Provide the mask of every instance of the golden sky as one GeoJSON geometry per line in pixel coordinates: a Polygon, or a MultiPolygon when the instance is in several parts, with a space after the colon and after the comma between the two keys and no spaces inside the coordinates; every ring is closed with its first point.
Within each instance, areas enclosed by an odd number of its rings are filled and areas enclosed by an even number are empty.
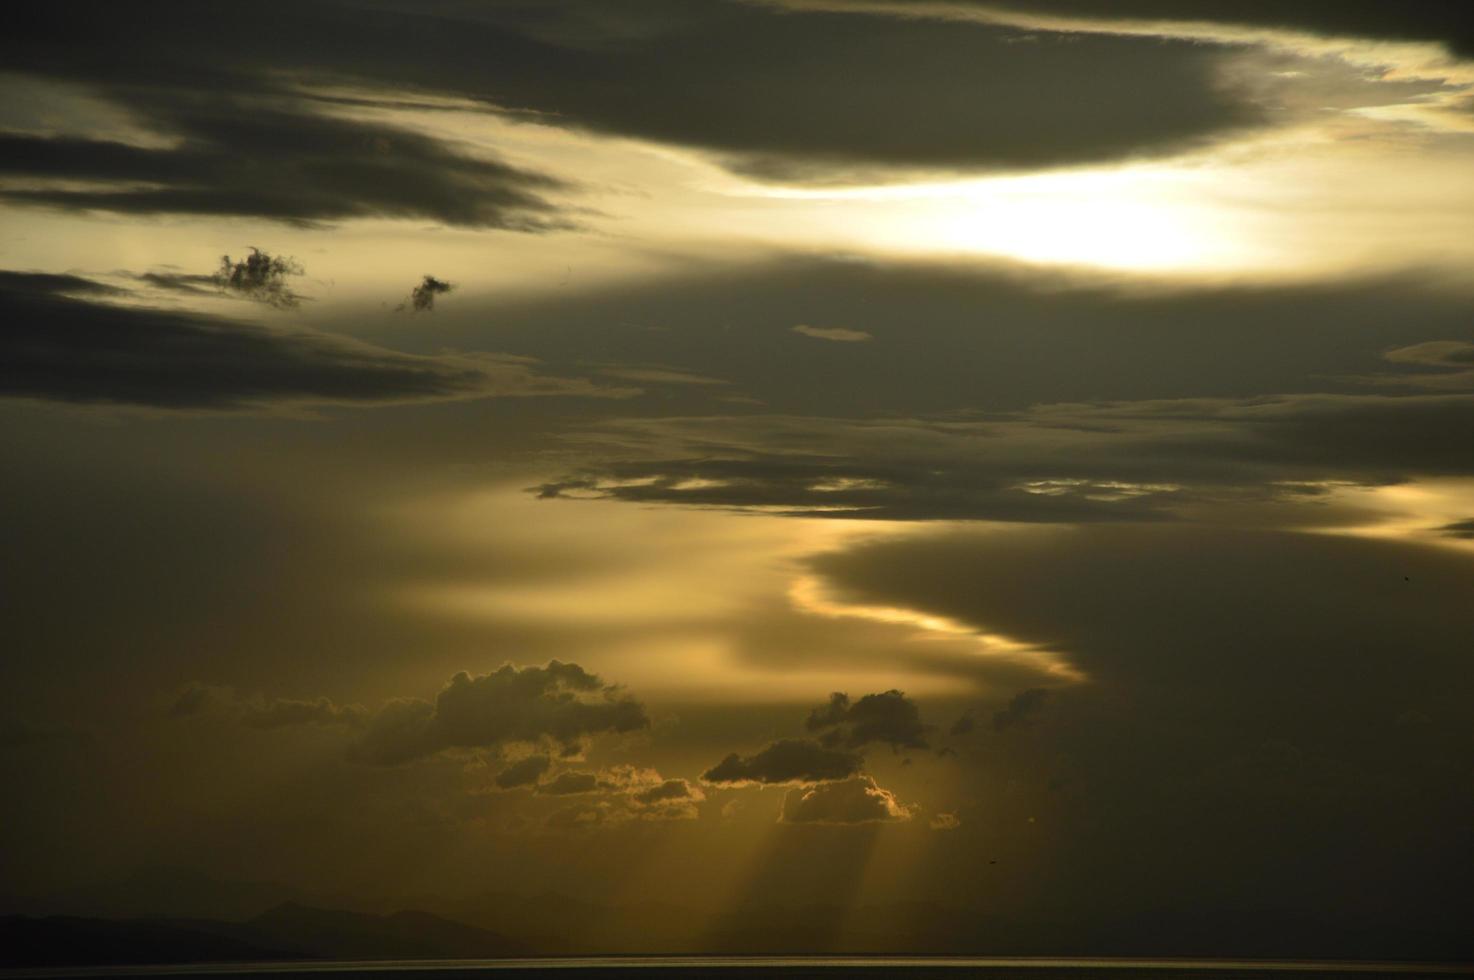
{"type": "Polygon", "coordinates": [[[0,842],[5,912],[244,915],[283,895],[362,912],[420,908],[562,951],[988,951],[1070,949],[1180,953],[1127,923],[1178,908],[1225,924],[1231,953],[1271,949],[1297,915],[1324,920],[1297,949],[1319,956],[1359,929],[1389,938],[1349,954],[1454,955],[1470,849],[1474,601],[1474,35],[1454,4],[892,0],[360,0],[198,8],[155,0],[129,10],[62,2],[28,15],[0,41],[0,433],[5,475],[0,842]]]}

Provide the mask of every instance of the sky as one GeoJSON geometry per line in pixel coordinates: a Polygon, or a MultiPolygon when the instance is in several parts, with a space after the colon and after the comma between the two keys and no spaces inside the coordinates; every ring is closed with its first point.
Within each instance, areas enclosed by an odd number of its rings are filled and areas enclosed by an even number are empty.
{"type": "Polygon", "coordinates": [[[1110,936],[1139,954],[1169,950],[1161,922],[1199,922],[1226,949],[1293,934],[1377,936],[1440,956],[1466,935],[1474,823],[1474,24],[1456,3],[1007,0],[305,0],[208,6],[152,0],[132,5],[59,2],[15,12],[0,37],[0,743],[0,911],[179,914],[186,879],[239,898],[275,889],[338,908],[424,909],[506,929],[505,906],[553,896],[630,916],[614,943],[629,951],[771,950],[775,908],[819,947],[986,953],[1001,928],[1073,951],[1110,936]]]}

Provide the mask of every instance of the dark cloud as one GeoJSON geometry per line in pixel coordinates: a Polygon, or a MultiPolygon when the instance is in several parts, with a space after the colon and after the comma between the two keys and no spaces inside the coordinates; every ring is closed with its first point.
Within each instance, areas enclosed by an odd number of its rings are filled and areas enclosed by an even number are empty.
{"type": "Polygon", "coordinates": [[[531,755],[507,766],[496,775],[494,781],[498,788],[508,789],[536,784],[552,765],[551,759],[546,755],[531,755]]]}
{"type": "Polygon", "coordinates": [[[1011,698],[1006,707],[995,712],[992,721],[993,731],[999,732],[1030,723],[1043,709],[1051,694],[1047,689],[1036,688],[1023,691],[1011,698]]]}
{"type": "Polygon", "coordinates": [[[954,736],[961,736],[969,734],[975,730],[976,726],[976,720],[972,710],[973,709],[969,709],[957,719],[949,729],[949,733],[954,736]]]}
{"type": "Polygon", "coordinates": [[[926,738],[929,727],[921,722],[918,706],[898,690],[893,689],[885,692],[865,695],[854,703],[845,693],[834,692],[826,705],[811,712],[806,722],[806,729],[811,732],[822,732],[818,739],[826,746],[856,749],[875,742],[889,744],[893,749],[910,748],[924,749],[929,747],[926,738]]]}
{"type": "Polygon", "coordinates": [[[0,186],[0,201],[72,210],[95,210],[144,215],[166,213],[255,217],[305,224],[365,217],[434,219],[448,224],[533,231],[564,227],[569,223],[542,194],[565,187],[562,183],[485,156],[472,156],[433,138],[404,129],[328,116],[310,102],[250,80],[242,93],[238,81],[223,82],[201,68],[203,88],[195,90],[186,70],[175,82],[182,90],[136,85],[126,77],[103,88],[143,124],[175,143],[171,146],[146,146],[77,137],[0,133],[0,176],[25,179],[25,184],[0,186]]]}
{"type": "Polygon", "coordinates": [[[1474,440],[1474,396],[1459,394],[1407,396],[1294,394],[1252,399],[1192,399],[1130,403],[1043,405],[1029,411],[959,418],[822,419],[766,416],[694,418],[610,424],[607,442],[627,442],[629,454],[686,449],[694,455],[618,462],[533,488],[543,498],[582,497],[766,511],[808,517],[895,520],[987,520],[1026,523],[1100,523],[1172,520],[1210,508],[1316,501],[1330,483],[1383,485],[1423,476],[1474,476],[1474,462],[1461,448],[1474,440]]]}
{"type": "Polygon", "coordinates": [[[214,316],[99,301],[125,295],[119,290],[75,277],[0,271],[0,396],[171,409],[233,410],[281,403],[370,404],[507,395],[594,393],[600,390],[585,382],[538,377],[525,362],[481,356],[420,356],[402,353],[348,338],[302,330],[269,328],[214,316]]]}
{"type": "Polygon", "coordinates": [[[1406,373],[1387,373],[1357,377],[1353,380],[1368,384],[1409,388],[1466,390],[1474,388],[1474,343],[1462,341],[1445,340],[1427,342],[1396,348],[1385,352],[1384,357],[1390,363],[1410,366],[1414,371],[1406,373]]]}
{"type": "Polygon", "coordinates": [[[740,756],[733,752],[701,775],[703,781],[715,784],[769,784],[822,782],[848,778],[858,773],[862,765],[862,758],[853,752],[827,747],[814,740],[802,739],[779,739],[751,756],[740,756]]]}
{"type": "MultiPolygon", "coordinates": [[[[408,308],[415,312],[427,312],[433,310],[436,296],[448,293],[456,289],[455,284],[440,280],[426,273],[420,283],[411,290],[408,308]]],[[[403,304],[398,309],[406,309],[403,304]]]]}
{"type": "Polygon", "coordinates": [[[249,255],[242,259],[234,261],[227,255],[222,256],[219,269],[212,279],[218,289],[282,309],[294,308],[300,304],[302,298],[290,288],[289,277],[303,275],[303,267],[293,257],[275,256],[251,246],[249,255]]]}
{"type": "MultiPolygon", "coordinates": [[[[377,88],[461,95],[565,125],[703,148],[742,172],[768,178],[834,181],[888,167],[1000,168],[1065,164],[1182,149],[1258,120],[1257,114],[1225,93],[1214,75],[1220,52],[1212,46],[1094,35],[1017,44],[1018,31],[920,20],[777,11],[750,4],[625,4],[611,17],[604,4],[562,3],[537,12],[519,5],[374,4],[371,9],[319,2],[267,5],[267,11],[213,11],[207,28],[186,4],[157,0],[130,18],[102,7],[84,21],[39,10],[2,49],[15,68],[106,83],[113,97],[140,103],[139,84],[197,86],[206,75],[224,76],[236,89],[288,68],[298,77],[348,78],[377,88]]],[[[538,222],[540,183],[518,170],[472,160],[428,139],[409,147],[410,135],[295,109],[232,113],[223,107],[192,114],[175,108],[166,120],[190,138],[176,155],[98,145],[86,149],[122,160],[103,176],[157,179],[176,171],[185,186],[153,193],[50,194],[53,203],[165,210],[254,209],[251,213],[313,219],[364,213],[409,213],[457,223],[497,224],[538,222]],[[377,136],[396,144],[391,164],[361,152],[353,163],[329,163],[345,145],[371,149],[377,136]],[[251,178],[233,155],[267,162],[286,178],[284,189],[251,178]]],[[[81,175],[99,176],[77,147],[50,150],[81,175]]]]}
{"type": "Polygon", "coordinates": [[[173,720],[208,714],[225,716],[247,727],[263,730],[311,724],[327,726],[342,726],[353,729],[364,727],[371,714],[365,707],[355,704],[339,705],[325,697],[310,700],[296,699],[265,699],[257,697],[241,697],[232,688],[195,682],[187,686],[166,709],[166,715],[173,720]]]}
{"type": "Polygon", "coordinates": [[[687,780],[678,778],[664,780],[659,784],[633,794],[632,798],[636,803],[647,806],[654,806],[689,800],[702,799],[703,795],[700,789],[691,785],[687,780]]]}
{"type": "Polygon", "coordinates": [[[1068,891],[1071,901],[1093,906],[1099,880],[1120,878],[1101,906],[1154,908],[1168,895],[1251,906],[1269,893],[1286,907],[1362,921],[1451,928],[1447,907],[1460,887],[1445,869],[1468,862],[1472,727],[1465,706],[1474,693],[1466,639],[1474,633],[1474,561],[1464,549],[1383,539],[1217,527],[1107,526],[920,531],[845,549],[815,563],[835,596],[847,601],[939,615],[1057,651],[1087,679],[1051,688],[1048,723],[1027,739],[996,738],[960,757],[955,769],[970,792],[987,797],[987,819],[1017,829],[992,857],[1044,856],[1027,839],[1046,836],[1061,846],[1044,861],[1051,866],[1025,905],[1068,891]],[[1358,882],[1380,882],[1379,888],[1349,888],[1338,872],[1351,862],[1358,882]],[[1207,872],[1223,887],[1216,900],[1197,890],[1207,872]]]}
{"type": "Polygon", "coordinates": [[[245,710],[241,721],[249,727],[267,729],[306,724],[360,726],[365,724],[369,716],[368,710],[359,705],[337,705],[325,697],[312,700],[277,699],[260,705],[250,705],[245,710]]]}
{"type": "Polygon", "coordinates": [[[1459,539],[1474,539],[1474,518],[1448,523],[1437,529],[1444,536],[1459,539]]]}
{"type": "Polygon", "coordinates": [[[915,808],[900,803],[892,792],[879,787],[871,776],[861,775],[850,779],[791,789],[785,797],[780,819],[783,823],[847,825],[905,821],[913,816],[915,808]]]}
{"type": "Polygon", "coordinates": [[[602,787],[598,775],[593,772],[569,770],[559,773],[555,778],[539,784],[536,789],[537,793],[557,796],[586,794],[596,792],[602,787]]]}
{"type": "Polygon", "coordinates": [[[550,829],[570,830],[620,824],[635,820],[648,821],[693,820],[698,816],[697,805],[705,800],[704,791],[682,778],[663,778],[656,770],[622,766],[598,772],[563,772],[558,778],[538,785],[537,792],[554,796],[601,794],[597,800],[581,802],[554,812],[543,824],[550,829]]]}
{"type": "Polygon", "coordinates": [[[648,727],[649,720],[641,704],[577,665],[551,661],[544,667],[516,667],[509,664],[489,674],[473,676],[463,671],[454,676],[433,703],[412,698],[389,703],[369,720],[366,732],[350,751],[350,757],[369,764],[390,765],[411,761],[451,748],[489,748],[512,744],[552,744],[566,755],[577,750],[584,741],[599,734],[628,733],[648,727]]]}
{"type": "MultiPolygon", "coordinates": [[[[1106,21],[1132,19],[1200,21],[1237,25],[1256,25],[1306,31],[1323,35],[1337,35],[1396,40],[1440,41],[1462,56],[1474,56],[1474,29],[1466,11],[1439,0],[1413,0],[1392,5],[1374,0],[1346,0],[1332,4],[1275,0],[1082,0],[1011,0],[1008,9],[1056,16],[1100,18],[1106,21]]],[[[870,0],[857,0],[855,6],[862,9],[870,0]]]]}

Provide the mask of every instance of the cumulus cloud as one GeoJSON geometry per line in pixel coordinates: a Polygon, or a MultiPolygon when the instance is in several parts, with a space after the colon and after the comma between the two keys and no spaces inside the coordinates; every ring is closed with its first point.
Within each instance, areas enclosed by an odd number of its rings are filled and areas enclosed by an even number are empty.
{"type": "Polygon", "coordinates": [[[598,774],[593,772],[568,770],[560,773],[552,779],[538,784],[536,792],[547,795],[579,795],[597,792],[602,788],[598,774]]]}
{"type": "Polygon", "coordinates": [[[1006,707],[995,712],[992,721],[994,731],[1000,732],[1029,723],[1042,711],[1050,696],[1050,691],[1042,688],[1035,688],[1021,692],[1010,699],[1006,707]]]}
{"type": "Polygon", "coordinates": [[[682,778],[664,778],[656,770],[631,766],[618,766],[598,772],[564,772],[555,779],[539,785],[538,792],[554,796],[600,794],[598,799],[562,808],[549,816],[544,825],[552,829],[577,829],[636,820],[661,821],[697,819],[697,805],[705,800],[705,794],[701,788],[682,778]]]}
{"type": "Polygon", "coordinates": [[[797,787],[789,791],[785,798],[780,818],[781,822],[795,824],[855,824],[893,822],[910,820],[916,811],[916,807],[901,804],[892,792],[879,787],[871,776],[861,775],[853,778],[806,787],[797,787]]]}
{"type": "Polygon", "coordinates": [[[866,342],[872,339],[872,335],[865,331],[835,327],[818,327],[801,324],[791,328],[793,332],[806,336],[818,339],[839,342],[866,342]]]}
{"type": "Polygon", "coordinates": [[[954,736],[961,736],[969,734],[975,730],[976,726],[976,720],[972,710],[973,709],[969,709],[953,723],[949,730],[950,734],[954,736]]]}
{"type": "Polygon", "coordinates": [[[826,746],[817,741],[808,739],[779,739],[751,756],[741,756],[733,752],[701,775],[703,781],[714,784],[761,784],[810,783],[845,779],[859,773],[863,761],[860,754],[826,746]]]}
{"type": "Polygon", "coordinates": [[[512,763],[499,772],[494,779],[496,786],[502,789],[510,789],[535,784],[551,766],[551,759],[546,755],[534,754],[512,763]]]}
{"type": "Polygon", "coordinates": [[[552,661],[544,667],[507,665],[489,674],[473,676],[466,672],[456,674],[433,702],[413,698],[391,702],[371,718],[361,739],[351,748],[350,757],[369,764],[390,765],[407,762],[453,748],[490,748],[513,744],[551,745],[563,756],[577,754],[585,740],[601,734],[630,733],[650,725],[642,704],[575,664],[552,661]]]}
{"type": "Polygon", "coordinates": [[[859,748],[874,742],[889,744],[893,749],[910,748],[926,749],[928,745],[925,736],[929,728],[920,721],[919,707],[899,690],[893,689],[885,692],[866,695],[853,703],[846,693],[834,692],[826,705],[811,712],[806,722],[807,731],[824,733],[818,737],[821,743],[829,747],[859,748]]]}

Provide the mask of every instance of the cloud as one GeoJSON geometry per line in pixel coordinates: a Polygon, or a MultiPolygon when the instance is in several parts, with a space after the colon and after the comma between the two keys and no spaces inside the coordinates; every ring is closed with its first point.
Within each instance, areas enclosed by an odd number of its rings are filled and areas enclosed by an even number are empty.
{"type": "Polygon", "coordinates": [[[192,682],[181,691],[166,710],[167,717],[175,720],[205,715],[223,716],[247,727],[264,730],[304,725],[339,726],[355,729],[363,727],[371,715],[365,707],[355,704],[340,705],[325,697],[308,700],[281,698],[242,697],[231,687],[192,682]]]}
{"type": "Polygon", "coordinates": [[[1412,366],[1416,372],[1358,376],[1351,379],[1366,384],[1397,387],[1452,390],[1465,390],[1474,388],[1474,343],[1446,340],[1426,342],[1392,349],[1382,355],[1390,363],[1412,366]]]}
{"type": "Polygon", "coordinates": [[[809,783],[844,779],[858,774],[862,765],[862,758],[856,753],[827,747],[816,741],[807,739],[779,739],[749,757],[732,753],[702,774],[701,780],[714,784],[760,784],[809,783]]]}
{"type": "Polygon", "coordinates": [[[496,775],[494,781],[499,788],[508,789],[536,784],[543,774],[547,772],[552,763],[547,755],[534,754],[512,763],[496,775]]]}
{"type": "Polygon", "coordinates": [[[1035,688],[1021,692],[1010,699],[1006,707],[995,712],[992,721],[993,731],[1000,732],[1030,723],[1043,709],[1050,696],[1050,691],[1042,688],[1035,688]]]}
{"type": "Polygon", "coordinates": [[[220,317],[113,302],[127,292],[80,278],[0,271],[0,397],[34,398],[84,404],[112,404],[176,410],[238,410],[282,404],[367,405],[501,396],[630,394],[628,389],[603,389],[581,380],[536,375],[525,361],[486,355],[414,356],[349,338],[300,329],[270,328],[220,317]]]}
{"type": "Polygon", "coordinates": [[[598,775],[594,772],[576,771],[563,771],[551,780],[539,784],[536,788],[536,793],[559,796],[564,795],[577,795],[597,792],[601,787],[598,775]]]}
{"type": "Polygon", "coordinates": [[[1288,521],[1312,520],[1294,505],[1318,502],[1333,484],[1376,486],[1427,476],[1474,476],[1474,459],[1461,449],[1474,441],[1474,395],[1463,393],[1399,395],[1303,393],[1238,399],[1206,398],[1040,405],[1027,410],[968,416],[844,419],[770,415],[652,419],[607,423],[600,437],[627,458],[576,472],[534,488],[542,498],[581,497],[737,509],[819,518],[893,520],[981,520],[1022,523],[1096,523],[1172,521],[1218,508],[1277,507],[1288,521]]]}
{"type": "MultiPolygon", "coordinates": [[[[433,310],[436,296],[446,294],[452,291],[456,288],[455,284],[438,279],[426,273],[420,283],[412,289],[409,301],[410,307],[413,312],[428,312],[433,310]]],[[[402,304],[399,309],[405,308],[402,304]]]]}
{"type": "Polygon", "coordinates": [[[926,733],[930,728],[921,722],[918,706],[898,690],[893,689],[886,692],[866,695],[856,702],[851,702],[847,694],[834,692],[826,705],[811,712],[806,722],[806,729],[811,732],[822,732],[818,740],[827,747],[859,748],[874,742],[883,742],[898,750],[902,748],[927,749],[926,733]]]}
{"type": "Polygon", "coordinates": [[[825,13],[781,12],[754,5],[642,5],[638,19],[611,17],[603,3],[562,3],[533,17],[513,4],[462,8],[378,5],[370,17],[359,10],[310,0],[268,20],[229,10],[212,11],[208,27],[180,3],[155,0],[130,19],[103,7],[84,22],[42,11],[8,33],[0,52],[12,69],[90,82],[159,128],[184,137],[175,149],[145,150],[112,144],[0,147],[0,161],[77,177],[164,182],[165,187],[95,192],[55,189],[30,199],[68,206],[254,214],[310,221],[364,214],[429,217],[448,222],[533,227],[548,219],[547,180],[391,127],[328,117],[266,81],[282,76],[352,80],[367,87],[466,97],[569,127],[699,148],[737,172],[768,179],[819,181],[870,179],[884,168],[989,169],[1064,165],[1180,151],[1257,122],[1260,114],[1223,90],[1217,70],[1225,49],[1208,44],[1083,35],[1019,45],[1013,29],[825,13]],[[127,38],[128,59],[102,60],[127,38]]]}
{"type": "Polygon", "coordinates": [[[76,211],[254,217],[301,225],[368,217],[431,219],[454,225],[537,232],[571,226],[544,194],[567,188],[562,182],[482,155],[472,156],[434,138],[405,129],[328,115],[310,101],[257,78],[216,79],[203,67],[196,76],[210,87],[186,92],[195,82],[186,71],[177,88],[131,85],[126,78],[103,89],[160,138],[149,145],[76,137],[0,132],[0,177],[23,178],[0,186],[0,201],[76,211]]]}
{"type": "Polygon", "coordinates": [[[954,736],[960,736],[969,734],[975,730],[976,726],[976,721],[971,708],[962,714],[953,724],[949,730],[949,733],[954,736]]]}
{"type": "Polygon", "coordinates": [[[363,726],[369,717],[367,709],[357,704],[337,705],[325,697],[312,700],[275,699],[268,702],[243,705],[242,722],[249,727],[267,729],[306,724],[329,725],[343,725],[355,728],[363,726]]]}
{"type": "Polygon", "coordinates": [[[707,799],[702,789],[681,778],[664,778],[657,771],[629,766],[620,766],[598,772],[564,772],[556,779],[539,785],[538,792],[550,795],[585,795],[596,792],[603,794],[597,801],[579,803],[556,811],[544,823],[551,829],[578,829],[623,823],[633,820],[659,821],[692,820],[699,816],[697,805],[707,799]]]}
{"type": "Polygon", "coordinates": [[[947,812],[939,812],[934,815],[929,822],[930,829],[944,831],[954,830],[961,826],[961,821],[956,814],[947,812]]]}
{"type": "Polygon", "coordinates": [[[212,279],[219,289],[281,309],[290,309],[300,305],[301,297],[290,288],[288,277],[303,275],[303,268],[294,258],[273,256],[253,246],[248,257],[233,262],[229,255],[222,256],[219,269],[212,279]]]}
{"type": "Polygon", "coordinates": [[[1447,523],[1436,530],[1444,536],[1453,538],[1469,540],[1474,538],[1474,518],[1447,523]]]}
{"type": "Polygon", "coordinates": [[[840,342],[866,342],[872,340],[872,335],[865,331],[834,327],[815,327],[801,324],[791,328],[793,332],[817,339],[840,342]]]}
{"type": "Polygon", "coordinates": [[[780,819],[782,823],[844,825],[907,821],[914,815],[917,807],[901,804],[892,792],[879,787],[871,776],[861,775],[854,778],[807,787],[796,787],[788,792],[784,801],[780,819]]]}
{"type": "MultiPolygon", "coordinates": [[[[971,8],[982,14],[1010,19],[1031,14],[1064,19],[1065,30],[1073,20],[1077,29],[1092,20],[1096,30],[1110,30],[1113,24],[1134,21],[1204,22],[1228,26],[1255,26],[1328,35],[1362,37],[1389,40],[1419,40],[1446,43],[1457,55],[1474,56],[1474,32],[1463,12],[1438,0],[1418,0],[1392,5],[1373,0],[1348,0],[1335,4],[1287,4],[1271,0],[1057,0],[1012,0],[1004,10],[985,0],[966,0],[959,4],[935,5],[932,9],[942,15],[964,16],[971,8]]],[[[784,5],[800,9],[819,7],[898,13],[905,8],[893,0],[782,0],[784,5]]]]}
{"type": "Polygon", "coordinates": [[[501,747],[509,744],[554,745],[564,756],[576,753],[584,741],[596,735],[636,732],[650,725],[642,704],[575,664],[551,661],[544,667],[507,665],[489,674],[473,676],[466,672],[456,674],[433,702],[407,698],[389,703],[371,718],[363,735],[350,750],[350,758],[370,765],[394,765],[423,758],[448,749],[501,747]]]}

